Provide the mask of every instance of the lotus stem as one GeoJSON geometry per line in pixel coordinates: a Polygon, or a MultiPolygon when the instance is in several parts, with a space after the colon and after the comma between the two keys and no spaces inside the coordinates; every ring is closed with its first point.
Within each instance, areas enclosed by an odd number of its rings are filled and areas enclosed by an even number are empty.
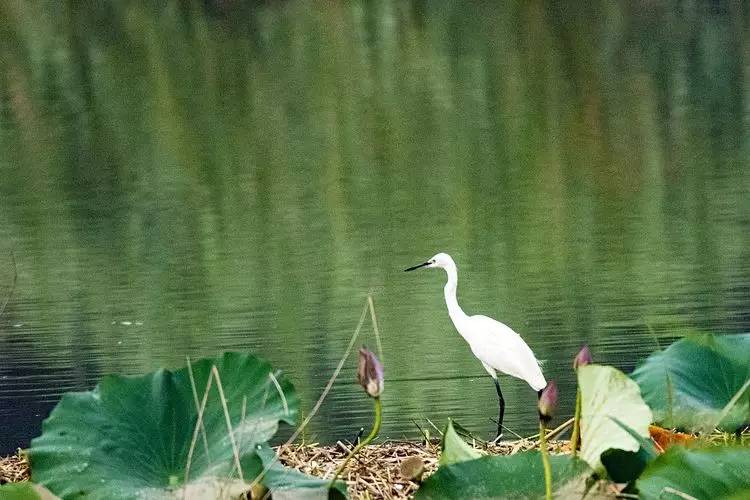
{"type": "Polygon", "coordinates": [[[547,447],[546,434],[546,427],[543,419],[540,419],[540,451],[544,470],[545,484],[545,500],[552,500],[552,474],[547,447]]]}
{"type": "Polygon", "coordinates": [[[580,432],[580,422],[582,410],[582,399],[580,385],[580,380],[578,377],[578,369],[592,363],[592,356],[588,345],[584,345],[573,360],[573,367],[578,384],[576,395],[575,412],[572,433],[570,443],[572,455],[575,459],[581,439],[580,432]]]}
{"type": "Polygon", "coordinates": [[[344,462],[337,469],[328,487],[332,487],[347,465],[353,456],[360,451],[360,449],[369,444],[378,434],[380,429],[382,417],[382,405],[379,397],[374,397],[374,403],[375,419],[373,427],[369,435],[362,440],[355,447],[348,455],[344,462]]]}
{"type": "Polygon", "coordinates": [[[576,458],[580,443],[580,424],[582,408],[582,400],[580,390],[578,387],[576,396],[575,411],[572,432],[570,440],[570,444],[572,452],[572,456],[576,458]]]}

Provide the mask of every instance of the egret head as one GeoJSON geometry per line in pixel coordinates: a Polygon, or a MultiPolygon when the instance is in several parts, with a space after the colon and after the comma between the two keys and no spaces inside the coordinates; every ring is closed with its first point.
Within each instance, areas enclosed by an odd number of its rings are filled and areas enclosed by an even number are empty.
{"type": "Polygon", "coordinates": [[[455,267],[455,264],[451,256],[445,253],[438,253],[424,263],[405,269],[405,271],[412,271],[423,267],[428,268],[440,268],[447,269],[451,267],[455,267]]]}

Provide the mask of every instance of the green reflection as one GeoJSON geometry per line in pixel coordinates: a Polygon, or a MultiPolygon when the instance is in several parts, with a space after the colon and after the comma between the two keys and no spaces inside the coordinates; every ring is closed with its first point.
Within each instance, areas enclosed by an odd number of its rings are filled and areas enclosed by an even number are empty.
{"type": "MultiPolygon", "coordinates": [[[[557,379],[572,412],[570,361],[582,343],[591,343],[598,358],[628,368],[654,345],[643,324],[647,320],[660,335],[691,327],[720,332],[747,329],[749,184],[747,115],[747,11],[740,3],[600,2],[574,7],[568,2],[399,2],[386,0],[326,3],[164,2],[0,2],[0,251],[14,248],[19,262],[19,287],[0,323],[0,372],[37,388],[28,401],[48,400],[64,389],[88,387],[99,374],[113,371],[135,373],[228,349],[251,349],[291,372],[306,405],[313,402],[351,334],[367,290],[374,290],[383,334],[389,391],[385,396],[384,435],[416,434],[411,418],[453,416],[480,432],[492,430],[493,388],[489,380],[455,378],[483,373],[448,321],[441,296],[442,276],[404,276],[399,270],[441,250],[452,253],[460,268],[459,294],[466,311],[493,315],[520,331],[557,379]]],[[[351,387],[352,371],[345,376],[315,431],[321,439],[349,438],[366,406],[351,387]]],[[[520,432],[533,430],[534,396],[522,384],[507,380],[508,425],[520,432]]],[[[5,385],[2,408],[18,405],[21,383],[5,385]]]]}

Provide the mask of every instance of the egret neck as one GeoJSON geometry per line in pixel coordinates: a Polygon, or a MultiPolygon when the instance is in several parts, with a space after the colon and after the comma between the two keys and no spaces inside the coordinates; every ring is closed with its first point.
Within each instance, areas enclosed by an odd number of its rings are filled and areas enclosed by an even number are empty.
{"type": "MultiPolygon", "coordinates": [[[[444,288],[444,294],[449,316],[456,327],[467,318],[467,316],[458,304],[457,297],[457,269],[454,262],[451,260],[449,264],[444,268],[448,276],[448,280],[444,288]]],[[[459,329],[459,332],[464,336],[459,329]]]]}

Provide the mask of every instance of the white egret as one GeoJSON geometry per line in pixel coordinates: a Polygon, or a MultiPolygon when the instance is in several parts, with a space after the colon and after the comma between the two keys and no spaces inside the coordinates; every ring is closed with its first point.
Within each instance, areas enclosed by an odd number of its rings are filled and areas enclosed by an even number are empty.
{"type": "Polygon", "coordinates": [[[444,288],[444,295],[449,315],[457,331],[468,343],[473,353],[493,379],[499,400],[499,413],[496,439],[502,436],[502,426],[505,408],[505,403],[497,376],[497,371],[525,380],[539,395],[547,384],[538,362],[532,351],[523,339],[508,326],[489,317],[481,315],[468,316],[460,307],[457,300],[457,267],[451,256],[445,253],[438,253],[426,262],[409,268],[404,271],[411,271],[422,268],[442,268],[447,272],[448,280],[444,288]]]}

